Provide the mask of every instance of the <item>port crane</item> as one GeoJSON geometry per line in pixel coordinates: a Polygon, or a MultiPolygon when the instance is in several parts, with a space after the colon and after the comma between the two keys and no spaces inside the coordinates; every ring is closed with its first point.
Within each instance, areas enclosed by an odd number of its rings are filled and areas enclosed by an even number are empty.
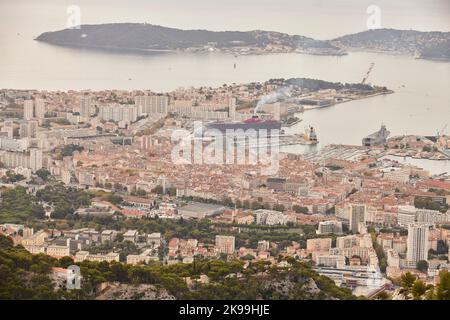
{"type": "Polygon", "coordinates": [[[372,62],[369,67],[368,71],[367,71],[365,76],[363,78],[361,82],[361,84],[365,84],[375,64],[376,63],[372,62]]]}
{"type": "Polygon", "coordinates": [[[437,138],[441,137],[445,131],[446,127],[447,129],[448,123],[439,131],[437,131],[437,138]]]}
{"type": "Polygon", "coordinates": [[[447,157],[450,156],[450,155],[447,150],[446,152],[444,149],[440,150],[440,141],[439,141],[441,137],[442,137],[444,133],[446,128],[447,128],[448,122],[440,131],[438,130],[437,129],[435,145],[441,153],[444,153],[447,157]]]}

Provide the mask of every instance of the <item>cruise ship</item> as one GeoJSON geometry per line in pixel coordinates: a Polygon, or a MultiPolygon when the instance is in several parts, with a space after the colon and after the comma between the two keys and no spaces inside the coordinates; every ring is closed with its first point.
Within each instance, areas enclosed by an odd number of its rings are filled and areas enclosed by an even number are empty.
{"type": "Polygon", "coordinates": [[[352,291],[358,290],[356,291],[368,293],[381,288],[387,283],[380,271],[372,266],[345,266],[340,268],[326,267],[313,267],[313,270],[322,275],[329,277],[334,281],[336,285],[341,287],[352,288],[352,291]]]}
{"type": "Polygon", "coordinates": [[[363,138],[362,143],[362,145],[368,147],[382,145],[386,143],[387,139],[391,132],[387,130],[385,125],[382,125],[379,131],[378,131],[367,136],[363,138]]]}
{"type": "Polygon", "coordinates": [[[281,131],[281,122],[274,120],[266,120],[262,119],[257,116],[253,116],[253,117],[245,120],[241,122],[224,122],[220,121],[209,123],[206,128],[211,128],[220,130],[221,132],[225,133],[229,130],[249,130],[247,129],[261,130],[265,129],[269,134],[271,130],[276,130],[281,131]]]}

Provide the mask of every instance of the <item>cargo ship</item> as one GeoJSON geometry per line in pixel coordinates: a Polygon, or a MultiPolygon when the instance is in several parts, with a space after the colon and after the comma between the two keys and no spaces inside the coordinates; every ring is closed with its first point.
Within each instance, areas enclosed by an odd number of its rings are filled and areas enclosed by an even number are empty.
{"type": "Polygon", "coordinates": [[[387,130],[385,125],[383,124],[380,129],[380,130],[367,136],[362,139],[362,145],[367,147],[376,146],[382,145],[386,143],[387,139],[391,132],[387,130]]]}

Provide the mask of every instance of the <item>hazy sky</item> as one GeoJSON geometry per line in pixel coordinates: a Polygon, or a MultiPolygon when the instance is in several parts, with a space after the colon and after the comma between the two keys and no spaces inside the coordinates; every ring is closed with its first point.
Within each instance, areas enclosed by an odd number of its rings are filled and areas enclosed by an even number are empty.
{"type": "Polygon", "coordinates": [[[78,5],[81,10],[81,23],[132,22],[145,22],[174,27],[219,30],[244,30],[261,29],[300,34],[323,39],[365,30],[368,17],[366,10],[370,5],[377,5],[381,11],[381,21],[382,27],[406,29],[450,31],[450,0],[296,0],[225,0],[221,1],[211,0],[52,0],[33,1],[27,0],[0,0],[0,32],[31,29],[37,34],[44,31],[62,29],[66,26],[67,15],[66,10],[69,5],[78,5]]]}

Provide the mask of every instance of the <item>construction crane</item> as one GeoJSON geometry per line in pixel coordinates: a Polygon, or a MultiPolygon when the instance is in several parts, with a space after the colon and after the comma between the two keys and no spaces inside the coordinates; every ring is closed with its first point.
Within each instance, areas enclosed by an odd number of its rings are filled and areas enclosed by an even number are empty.
{"type": "Polygon", "coordinates": [[[363,79],[362,78],[361,84],[365,84],[375,64],[375,63],[372,62],[370,65],[368,70],[366,74],[363,79]]]}
{"type": "Polygon", "coordinates": [[[448,123],[439,131],[437,131],[437,138],[441,137],[445,131],[446,127],[447,129],[448,123]]]}

